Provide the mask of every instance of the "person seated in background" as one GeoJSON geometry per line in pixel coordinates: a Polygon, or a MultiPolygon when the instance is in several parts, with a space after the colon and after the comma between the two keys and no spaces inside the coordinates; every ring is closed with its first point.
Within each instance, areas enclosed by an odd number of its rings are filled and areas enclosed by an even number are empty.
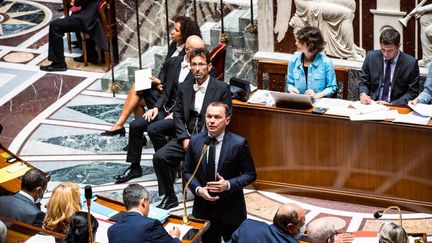
{"type": "Polygon", "coordinates": [[[165,230],[160,221],[156,219],[148,218],[150,207],[149,195],[146,189],[142,186],[138,184],[129,184],[123,191],[123,201],[127,211],[127,214],[115,224],[108,228],[108,238],[110,243],[121,243],[125,242],[130,243],[136,243],[147,242],[160,243],[181,242],[179,238],[180,232],[178,228],[174,227],[169,233],[165,230]]]}
{"type": "MultiPolygon", "coordinates": [[[[161,95],[161,93],[165,86],[164,82],[167,74],[166,70],[162,69],[157,78],[152,76],[152,89],[141,91],[135,91],[135,87],[132,83],[129,91],[118,119],[110,129],[102,133],[103,136],[113,136],[118,134],[123,135],[125,134],[124,124],[133,111],[134,112],[135,118],[140,117],[144,114],[143,106],[147,106],[148,109],[153,108],[158,99],[161,95]],[[145,104],[141,106],[141,101],[144,97],[145,104]]],[[[201,37],[201,33],[199,25],[195,21],[188,17],[182,16],[177,16],[173,18],[174,26],[171,32],[171,39],[172,41],[169,46],[165,61],[167,61],[172,57],[181,56],[185,56],[185,45],[186,41],[190,36],[195,35],[201,37]]]]}
{"type": "Polygon", "coordinates": [[[315,27],[304,27],[297,32],[295,44],[298,52],[290,59],[287,72],[287,78],[286,82],[287,92],[298,94],[305,94],[315,99],[332,96],[336,92],[337,88],[336,77],[332,61],[322,53],[325,43],[319,29],[315,27]]]}
{"type": "Polygon", "coordinates": [[[161,72],[166,72],[164,83],[164,89],[161,95],[156,102],[154,107],[146,112],[142,117],[138,117],[130,123],[126,162],[131,163],[129,168],[121,174],[115,176],[116,183],[123,183],[132,179],[142,176],[142,170],[140,164],[142,151],[142,147],[147,143],[144,134],[147,131],[152,140],[155,151],[158,151],[161,147],[167,143],[166,136],[175,137],[175,128],[172,116],[173,109],[176,103],[175,99],[177,95],[178,84],[189,80],[194,81],[194,76],[190,70],[189,57],[191,50],[199,48],[204,48],[205,44],[201,37],[193,35],[186,40],[186,56],[171,57],[165,64],[161,72]],[[150,132],[150,126],[155,123],[160,124],[154,128],[155,132],[150,132]]]}
{"type": "Polygon", "coordinates": [[[273,243],[280,242],[297,243],[304,233],[306,228],[305,219],[305,211],[299,206],[295,204],[289,203],[279,207],[273,219],[273,224],[269,225],[267,223],[251,219],[246,219],[232,235],[232,239],[226,243],[241,243],[245,242],[252,243],[273,243]]]}
{"type": "Polygon", "coordinates": [[[403,227],[392,222],[384,222],[381,226],[378,235],[379,239],[379,243],[408,243],[408,237],[406,232],[403,227]]]}
{"type": "MultiPolygon", "coordinates": [[[[71,218],[64,238],[63,239],[62,243],[89,243],[88,216],[87,212],[76,212],[71,218]]],[[[93,243],[95,238],[99,224],[95,217],[92,215],[90,215],[91,226],[93,239],[93,243]]]]}
{"type": "Polygon", "coordinates": [[[335,230],[334,225],[330,222],[322,218],[314,220],[308,224],[307,229],[307,235],[308,240],[312,243],[348,243],[354,241],[354,236],[350,233],[344,233],[340,234],[335,230]]]}
{"type": "Polygon", "coordinates": [[[0,243],[4,243],[6,239],[7,232],[7,228],[4,223],[0,220],[0,243]]]}
{"type": "Polygon", "coordinates": [[[381,49],[368,52],[364,61],[360,75],[360,81],[358,87],[360,102],[363,104],[369,104],[373,101],[377,101],[378,104],[386,104],[400,106],[407,105],[408,101],[413,99],[418,95],[419,89],[419,68],[417,60],[413,57],[399,50],[400,46],[400,35],[398,31],[389,27],[383,31],[379,38],[381,49]]]}
{"type": "Polygon", "coordinates": [[[52,62],[50,65],[40,66],[40,70],[45,71],[67,71],[67,66],[65,61],[63,37],[66,32],[85,32],[89,34],[91,39],[95,41],[102,49],[106,50],[108,47],[107,41],[105,40],[104,31],[99,19],[97,12],[97,8],[99,4],[100,0],[74,0],[74,6],[81,6],[81,10],[69,16],[53,20],[50,24],[49,27],[48,60],[52,62]]]}
{"type": "Polygon", "coordinates": [[[47,213],[43,225],[44,228],[63,234],[66,233],[67,228],[72,215],[81,210],[80,195],[79,187],[77,184],[69,182],[64,182],[55,187],[48,202],[47,207],[47,213]]]}
{"type": "Polygon", "coordinates": [[[39,204],[47,188],[48,179],[46,173],[34,168],[27,171],[23,176],[21,182],[21,190],[13,195],[0,196],[0,215],[42,228],[42,223],[45,217],[45,212],[44,214],[36,204],[39,204]]]}
{"type": "Polygon", "coordinates": [[[432,64],[429,68],[424,86],[424,90],[420,93],[418,97],[413,100],[409,101],[412,105],[416,105],[418,103],[428,104],[432,104],[432,64]]]}

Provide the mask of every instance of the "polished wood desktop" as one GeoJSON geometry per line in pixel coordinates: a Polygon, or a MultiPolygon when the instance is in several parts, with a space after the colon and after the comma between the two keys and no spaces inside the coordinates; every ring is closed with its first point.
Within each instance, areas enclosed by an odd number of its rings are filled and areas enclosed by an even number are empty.
{"type": "MultiPolygon", "coordinates": [[[[199,232],[190,240],[182,240],[183,243],[196,243],[201,242],[201,237],[204,232],[209,228],[210,224],[210,222],[206,220],[197,219],[193,218],[189,218],[190,222],[189,226],[199,229],[199,232]]],[[[100,204],[110,208],[116,211],[126,211],[126,208],[125,208],[123,203],[114,200],[98,195],[96,200],[94,201],[100,204]]],[[[178,224],[182,224],[182,217],[180,216],[174,215],[170,215],[164,223],[163,225],[165,226],[169,223],[178,224]]]]}
{"type": "MultiPolygon", "coordinates": [[[[14,193],[20,190],[21,185],[21,181],[18,177],[14,179],[10,180],[3,183],[0,183],[0,195],[14,193]]],[[[17,156],[11,152],[5,147],[0,143],[0,168],[3,168],[8,166],[12,164],[7,162],[6,163],[6,159],[4,155],[14,156],[17,160],[15,161],[19,162],[18,161],[23,163],[30,167],[34,167],[22,160],[17,156]]]]}
{"type": "MultiPolygon", "coordinates": [[[[230,130],[247,138],[252,152],[257,172],[257,179],[254,185],[256,189],[264,189],[284,193],[386,207],[390,205],[397,205],[405,209],[421,212],[432,212],[432,121],[427,126],[396,123],[389,121],[350,121],[348,117],[314,114],[309,110],[304,111],[255,105],[234,101],[233,115],[230,126],[230,130]]],[[[410,108],[397,108],[400,113],[408,113],[410,108]]]]}

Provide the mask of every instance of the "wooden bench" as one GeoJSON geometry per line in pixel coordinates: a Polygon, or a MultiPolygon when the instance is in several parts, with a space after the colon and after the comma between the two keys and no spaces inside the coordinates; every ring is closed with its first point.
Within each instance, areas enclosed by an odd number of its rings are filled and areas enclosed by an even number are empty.
{"type": "MultiPolygon", "coordinates": [[[[285,61],[262,60],[258,62],[258,85],[257,83],[259,89],[266,89],[274,91],[285,92],[286,88],[285,87],[288,63],[289,62],[285,61]],[[267,87],[264,87],[263,77],[266,72],[268,75],[268,83],[267,87]]],[[[348,70],[344,68],[335,68],[336,78],[338,85],[338,91],[335,93],[338,94],[340,88],[342,94],[340,98],[347,99],[348,95],[348,70]]]]}

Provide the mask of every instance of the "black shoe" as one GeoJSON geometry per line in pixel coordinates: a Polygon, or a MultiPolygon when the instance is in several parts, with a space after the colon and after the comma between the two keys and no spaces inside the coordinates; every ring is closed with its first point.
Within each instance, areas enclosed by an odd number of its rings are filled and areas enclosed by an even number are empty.
{"type": "MultiPolygon", "coordinates": [[[[76,62],[84,63],[82,62],[84,62],[84,58],[82,54],[81,56],[77,57],[75,57],[72,59],[76,62]]],[[[93,64],[98,64],[98,63],[97,59],[93,58],[90,58],[90,55],[87,60],[89,62],[93,64]]]]}
{"type": "Polygon", "coordinates": [[[125,136],[125,134],[126,132],[124,127],[121,128],[116,130],[111,131],[107,130],[101,133],[100,135],[105,136],[114,136],[120,134],[120,136],[125,136]]]}
{"type": "Polygon", "coordinates": [[[162,201],[157,207],[164,209],[170,209],[178,206],[179,204],[176,196],[174,195],[176,194],[171,194],[165,197],[162,201]]]}
{"type": "Polygon", "coordinates": [[[40,70],[49,72],[54,71],[65,71],[67,70],[67,66],[64,62],[63,64],[58,64],[53,62],[49,65],[44,66],[40,66],[40,70]]]}
{"type": "Polygon", "coordinates": [[[114,176],[114,179],[117,181],[114,183],[118,184],[119,183],[123,183],[135,178],[138,178],[142,176],[142,170],[131,169],[130,167],[122,174],[114,176]]]}

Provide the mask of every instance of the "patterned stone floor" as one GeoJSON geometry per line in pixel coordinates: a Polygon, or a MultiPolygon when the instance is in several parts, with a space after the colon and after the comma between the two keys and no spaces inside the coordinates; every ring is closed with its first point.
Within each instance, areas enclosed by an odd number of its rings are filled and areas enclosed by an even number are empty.
{"type": "MultiPolygon", "coordinates": [[[[72,54],[67,53],[69,70],[65,72],[53,73],[41,72],[38,67],[47,57],[47,38],[49,21],[62,15],[57,10],[61,5],[60,0],[29,1],[19,0],[6,0],[0,7],[1,16],[10,16],[0,19],[0,122],[4,128],[0,141],[12,151],[33,165],[52,174],[52,181],[43,203],[49,198],[52,188],[61,181],[73,181],[83,185],[92,184],[94,192],[120,200],[122,190],[127,184],[114,185],[111,177],[128,166],[124,162],[126,156],[122,149],[127,142],[127,137],[104,137],[99,135],[103,130],[108,129],[121,109],[125,95],[113,95],[102,90],[100,79],[104,74],[102,66],[91,66],[84,69],[79,64],[72,62],[71,57],[79,55],[79,50],[74,50],[72,54]]],[[[307,210],[307,223],[316,218],[326,217],[335,224],[337,229],[352,232],[360,230],[376,231],[383,221],[373,219],[372,215],[378,208],[372,207],[259,191],[245,188],[248,217],[270,222],[278,206],[287,202],[296,202],[307,210]]],[[[158,203],[157,186],[151,160],[154,151],[150,144],[143,149],[142,162],[144,174],[141,178],[135,179],[129,183],[140,183],[149,189],[153,203],[158,203]]],[[[419,213],[403,212],[404,225],[409,232],[425,232],[432,236],[432,215],[419,213]]],[[[397,214],[384,215],[384,220],[398,220],[397,214]]],[[[102,230],[98,234],[99,243],[107,241],[102,230]]],[[[180,184],[178,180],[176,191],[182,201],[180,184]]],[[[181,207],[170,210],[175,214],[181,214],[181,207]]],[[[189,194],[187,206],[191,210],[192,202],[189,194]]]]}

